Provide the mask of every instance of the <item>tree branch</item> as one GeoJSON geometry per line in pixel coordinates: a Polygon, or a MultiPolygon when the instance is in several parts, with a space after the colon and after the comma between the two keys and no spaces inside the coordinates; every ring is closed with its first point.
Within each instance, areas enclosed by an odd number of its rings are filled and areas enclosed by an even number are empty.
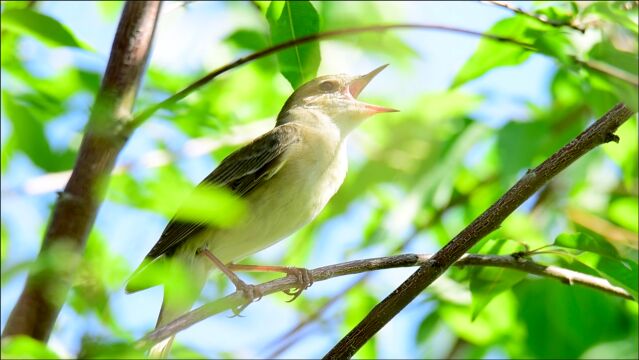
{"type": "MultiPolygon", "coordinates": [[[[490,176],[474,186],[473,188],[464,193],[455,195],[446,205],[436,210],[428,220],[416,224],[414,230],[410,232],[400,244],[389,253],[394,254],[402,252],[414,241],[421,232],[427,229],[440,220],[443,215],[450,209],[466,201],[469,195],[485,185],[494,182],[497,178],[494,176],[490,176]]],[[[275,340],[269,344],[277,344],[292,337],[295,333],[299,332],[318,318],[329,307],[355,287],[363,283],[368,279],[372,272],[367,272],[356,281],[330,297],[321,307],[316,309],[309,315],[295,326],[275,340]]],[[[293,345],[296,341],[292,340],[269,354],[266,358],[278,358],[289,347],[293,345]]]]}
{"type": "Polygon", "coordinates": [[[128,136],[125,124],[129,118],[148,56],[160,6],[160,2],[127,2],[122,14],[100,90],[95,101],[72,174],[65,188],[56,201],[37,261],[43,264],[52,265],[39,270],[33,270],[28,276],[25,287],[8,319],[2,337],[14,335],[27,335],[42,342],[47,340],[70,287],[76,268],[103,197],[105,185],[116,159],[128,136]]]}
{"type": "MultiPolygon", "coordinates": [[[[138,113],[128,126],[133,129],[140,125],[160,109],[167,108],[171,106],[220,75],[243,64],[271,55],[279,51],[306,43],[335,37],[339,36],[370,32],[381,32],[396,29],[409,29],[438,30],[452,32],[481,37],[518,46],[531,51],[538,51],[533,45],[510,38],[464,29],[442,25],[430,24],[416,24],[407,23],[401,24],[376,25],[341,29],[313,34],[272,46],[243,57],[210,72],[175,94],[156,104],[150,106],[138,113]]],[[[634,76],[629,78],[626,73],[619,69],[609,66],[591,66],[590,62],[585,62],[573,59],[579,64],[604,74],[618,78],[635,86],[639,84],[634,76]]]]}
{"type": "Polygon", "coordinates": [[[566,26],[578,31],[582,33],[586,33],[584,28],[569,22],[555,21],[542,14],[538,14],[530,13],[508,2],[502,1],[479,1],[482,3],[498,6],[509,10],[515,13],[523,15],[534,19],[542,23],[555,27],[562,27],[566,26]]]}
{"type": "MultiPolygon", "coordinates": [[[[554,266],[545,266],[528,259],[507,255],[490,255],[466,254],[454,264],[458,266],[480,266],[503,267],[517,270],[545,277],[557,279],[566,284],[580,284],[630,300],[635,300],[625,289],[613,285],[604,279],[554,266]]],[[[431,263],[433,255],[423,254],[403,254],[399,255],[351,261],[317,268],[309,271],[315,282],[322,281],[341,276],[392,268],[422,266],[431,263]]],[[[235,292],[227,296],[208,303],[187,313],[166,325],[151,332],[138,341],[137,347],[145,347],[154,344],[209,317],[226,310],[247,304],[242,292],[235,292]]],[[[293,276],[286,276],[256,286],[258,291],[264,295],[272,294],[296,287],[297,279],[293,276]]]]}
{"type": "Polygon", "coordinates": [[[431,258],[394,291],[381,302],[354,328],[325,355],[324,359],[344,359],[352,357],[362,346],[407,305],[465,253],[482,238],[498,228],[507,217],[543,185],[568,166],[598,145],[611,141],[620,140],[614,133],[621,124],[635,113],[620,102],[583,132],[536,168],[529,171],[495,203],[477,218],[431,258]]]}

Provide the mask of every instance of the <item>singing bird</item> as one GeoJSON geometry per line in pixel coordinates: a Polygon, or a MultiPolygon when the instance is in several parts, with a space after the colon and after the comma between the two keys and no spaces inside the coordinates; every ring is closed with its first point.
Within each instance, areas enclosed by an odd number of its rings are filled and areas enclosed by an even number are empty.
{"type": "MultiPolygon", "coordinates": [[[[347,170],[346,140],[349,133],[365,119],[373,115],[397,110],[358,101],[357,97],[372,79],[388,65],[384,65],[362,76],[350,76],[345,74],[321,76],[302,85],[288,98],[279,114],[274,128],[228,156],[197,187],[223,186],[245,200],[248,211],[240,222],[229,228],[219,228],[206,223],[191,222],[175,217],[168,223],[160,238],[128,281],[126,291],[130,293],[163,283],[144,281],[144,273],[163,260],[170,259],[184,270],[181,277],[167,276],[164,282],[164,297],[156,328],[163,326],[189,310],[199,295],[210,271],[214,266],[224,271],[238,288],[249,293],[252,289],[236,277],[231,270],[234,262],[257,252],[285,238],[315,218],[343,183],[347,170]]],[[[269,269],[295,274],[301,279],[296,296],[313,280],[308,278],[308,272],[298,268],[273,267],[269,269]]],[[[173,336],[155,345],[150,352],[151,357],[164,357],[168,354],[173,336]]]]}

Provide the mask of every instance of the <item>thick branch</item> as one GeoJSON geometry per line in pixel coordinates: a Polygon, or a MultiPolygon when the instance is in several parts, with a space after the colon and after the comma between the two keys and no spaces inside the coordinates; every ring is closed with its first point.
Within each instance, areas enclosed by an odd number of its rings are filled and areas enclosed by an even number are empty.
{"type": "Polygon", "coordinates": [[[160,6],[160,2],[128,2],[124,8],[100,90],[96,97],[93,108],[72,174],[63,192],[59,194],[52,213],[38,258],[40,264],[52,264],[44,269],[32,271],[29,275],[22,293],[7,322],[2,336],[25,335],[43,341],[47,340],[69,289],[72,279],[103,196],[104,185],[127,138],[125,122],[129,119],[148,55],[160,6]]]}
{"type": "Polygon", "coordinates": [[[597,146],[606,142],[619,140],[614,133],[620,125],[633,115],[633,111],[622,104],[617,104],[612,109],[583,132],[536,168],[530,171],[503,195],[503,196],[462,231],[378,305],[332,349],[325,355],[325,359],[343,359],[352,357],[363,345],[449,267],[482,238],[498,228],[505,219],[544,184],[579,158],[597,146]]]}
{"type": "MultiPolygon", "coordinates": [[[[557,279],[567,284],[580,284],[624,298],[635,300],[625,289],[613,285],[604,279],[566,269],[553,266],[545,266],[524,258],[511,256],[467,254],[455,263],[456,266],[482,266],[503,267],[522,271],[541,276],[557,279]]],[[[422,254],[403,254],[392,256],[358,260],[317,268],[309,271],[315,282],[327,280],[332,278],[377,270],[403,267],[422,266],[431,263],[432,255],[422,254]]],[[[137,343],[139,347],[149,346],[183,330],[198,322],[223,311],[247,304],[247,300],[243,296],[242,292],[236,292],[223,298],[215,300],[187,313],[168,324],[148,334],[137,343]]],[[[264,296],[296,287],[297,279],[293,276],[287,276],[255,286],[264,296]]]]}

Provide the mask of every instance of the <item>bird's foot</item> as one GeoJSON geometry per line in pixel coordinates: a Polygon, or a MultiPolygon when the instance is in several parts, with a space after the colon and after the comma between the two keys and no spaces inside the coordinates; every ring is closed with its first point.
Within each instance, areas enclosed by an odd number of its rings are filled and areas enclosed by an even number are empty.
{"type": "Polygon", "coordinates": [[[295,300],[304,290],[308,288],[312,285],[314,281],[311,273],[308,269],[304,268],[293,267],[289,267],[282,270],[282,271],[289,275],[296,277],[297,283],[295,288],[288,289],[282,291],[286,294],[293,297],[286,302],[291,302],[295,300]]]}
{"type": "Polygon", "coordinates": [[[241,316],[240,314],[248,305],[254,301],[259,301],[263,296],[262,292],[258,288],[257,286],[247,284],[238,277],[230,268],[231,267],[225,265],[206,248],[199,248],[196,253],[201,254],[205,256],[212,261],[215,266],[224,273],[227,277],[234,285],[237,292],[241,292],[247,301],[243,304],[232,309],[234,316],[231,317],[241,316]]]}
{"type": "Polygon", "coordinates": [[[231,318],[236,317],[242,317],[241,312],[253,302],[258,301],[263,297],[263,293],[259,290],[258,286],[254,285],[247,284],[241,280],[237,283],[234,282],[236,289],[236,291],[241,292],[246,301],[245,303],[231,309],[234,314],[231,318]]]}
{"type": "Polygon", "coordinates": [[[293,297],[288,302],[295,300],[302,292],[304,290],[311,286],[314,280],[313,279],[311,273],[308,269],[303,268],[283,266],[261,265],[228,264],[228,268],[232,270],[241,271],[266,272],[278,272],[285,273],[288,275],[294,276],[297,280],[296,286],[294,288],[285,290],[283,292],[293,297]]]}

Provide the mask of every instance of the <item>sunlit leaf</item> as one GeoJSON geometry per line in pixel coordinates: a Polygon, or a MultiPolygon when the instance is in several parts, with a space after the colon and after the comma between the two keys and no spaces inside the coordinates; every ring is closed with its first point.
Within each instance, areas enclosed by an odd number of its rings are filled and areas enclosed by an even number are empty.
{"type": "MultiPolygon", "coordinates": [[[[470,289],[472,296],[472,319],[474,320],[478,315],[490,302],[493,298],[502,292],[511,288],[526,277],[526,273],[519,271],[509,269],[494,267],[474,267],[469,269],[470,279],[470,289]]],[[[523,246],[517,242],[505,239],[486,241],[479,250],[480,254],[507,255],[523,250],[523,246]]]]}
{"type": "Polygon", "coordinates": [[[226,41],[242,49],[252,50],[254,51],[263,49],[267,47],[268,42],[265,36],[260,32],[255,30],[249,29],[240,29],[233,32],[233,33],[226,37],[225,41],[226,41]]]}
{"type": "MultiPolygon", "coordinates": [[[[458,72],[451,86],[455,87],[481,76],[487,72],[497,67],[517,65],[523,63],[532,53],[521,46],[512,44],[498,42],[490,39],[482,39],[476,51],[458,72]]],[[[545,27],[535,20],[522,16],[516,16],[499,21],[494,24],[492,28],[487,31],[488,34],[511,38],[520,41],[532,44],[539,32],[530,30],[541,30],[545,27]]]]}
{"type": "Polygon", "coordinates": [[[3,359],[60,359],[61,357],[52,350],[45,344],[30,337],[22,335],[14,336],[2,338],[1,354],[3,359]]]}
{"type": "Polygon", "coordinates": [[[583,233],[576,233],[572,234],[564,233],[557,236],[553,244],[556,246],[592,252],[600,255],[614,259],[620,259],[620,256],[614,246],[607,242],[587,235],[583,233]]]}
{"type": "MultiPolygon", "coordinates": [[[[10,245],[9,237],[9,233],[7,227],[6,227],[4,222],[3,221],[0,227],[0,261],[3,265],[5,260],[7,256],[9,249],[9,243],[10,245]]],[[[4,278],[4,273],[3,276],[4,278]]]]}
{"type": "Polygon", "coordinates": [[[67,27],[51,17],[35,11],[27,9],[10,9],[3,12],[1,16],[2,24],[2,29],[16,32],[34,37],[46,44],[52,46],[63,46],[80,48],[90,50],[89,46],[79,41],[67,27]]]}
{"type": "Polygon", "coordinates": [[[612,282],[618,284],[630,292],[634,298],[638,300],[639,284],[639,268],[636,262],[629,260],[623,262],[605,257],[602,257],[597,264],[596,269],[606,278],[612,282]]]}
{"type": "Polygon", "coordinates": [[[81,347],[77,357],[81,359],[89,359],[98,358],[107,359],[142,358],[146,357],[145,351],[134,346],[131,341],[115,341],[111,339],[102,338],[85,335],[82,339],[81,347]]]}
{"type": "Polygon", "coordinates": [[[497,138],[497,146],[499,153],[501,167],[503,172],[502,177],[505,184],[511,184],[520,171],[533,166],[533,160],[540,150],[544,136],[548,131],[546,123],[540,122],[509,122],[498,131],[497,138]]]}
{"type": "Polygon", "coordinates": [[[626,313],[618,306],[619,300],[586,287],[576,286],[571,287],[554,280],[546,279],[524,281],[515,288],[519,305],[516,316],[520,319],[528,334],[521,342],[526,346],[526,353],[533,354],[537,358],[553,358],[560,354],[566,358],[579,358],[581,353],[598,342],[607,339],[614,339],[627,333],[633,325],[628,320],[630,315],[626,313]],[[592,331],[575,331],[575,329],[592,329],[592,331]],[[562,339],[562,341],[549,341],[549,339],[562,339]]]}
{"type": "Polygon", "coordinates": [[[542,32],[535,30],[531,35],[531,37],[536,38],[533,45],[541,52],[556,58],[561,62],[570,66],[573,62],[573,58],[575,50],[565,31],[561,29],[557,29],[552,31],[542,32]]]}
{"type": "Polygon", "coordinates": [[[522,334],[520,326],[516,323],[515,314],[517,308],[514,296],[509,292],[504,292],[498,296],[492,301],[486,307],[474,320],[471,320],[471,311],[470,307],[443,303],[438,309],[439,314],[446,324],[453,329],[454,333],[461,338],[472,343],[485,346],[499,339],[513,339],[510,341],[516,341],[522,334]]]}
{"type": "Polygon", "coordinates": [[[635,232],[639,231],[638,227],[639,212],[636,198],[625,197],[613,201],[608,210],[610,218],[617,223],[635,232]]]}
{"type": "MultiPolygon", "coordinates": [[[[294,1],[278,2],[272,1],[268,9],[267,16],[270,26],[273,43],[277,44],[319,32],[319,16],[312,4],[308,1],[294,1]]],[[[278,52],[278,59],[281,72],[294,88],[315,77],[320,63],[320,50],[318,42],[311,42],[278,52]]]]}
{"type": "Polygon", "coordinates": [[[638,15],[637,13],[638,9],[636,5],[630,9],[622,9],[624,1],[608,2],[610,1],[596,1],[591,3],[583,10],[582,15],[584,17],[591,14],[595,15],[597,18],[601,18],[606,20],[613,24],[619,24],[636,35],[639,34],[639,30],[637,21],[638,15]]]}
{"type": "Polygon", "coordinates": [[[433,311],[426,316],[424,318],[421,322],[418,328],[416,335],[416,340],[418,343],[422,343],[428,340],[433,334],[441,320],[439,315],[438,315],[437,311],[433,311]]]}
{"type": "Polygon", "coordinates": [[[32,110],[16,101],[17,98],[8,92],[4,91],[2,95],[4,111],[11,123],[13,129],[12,136],[15,140],[15,149],[23,151],[36,165],[45,170],[52,171],[66,170],[71,166],[74,156],[72,152],[57,153],[53,152],[49,145],[44,129],[44,124],[37,119],[32,110]]]}
{"type": "Polygon", "coordinates": [[[572,1],[537,1],[535,5],[534,12],[536,14],[538,14],[552,21],[558,22],[562,22],[568,24],[573,20],[578,11],[576,4],[572,1]]]}

